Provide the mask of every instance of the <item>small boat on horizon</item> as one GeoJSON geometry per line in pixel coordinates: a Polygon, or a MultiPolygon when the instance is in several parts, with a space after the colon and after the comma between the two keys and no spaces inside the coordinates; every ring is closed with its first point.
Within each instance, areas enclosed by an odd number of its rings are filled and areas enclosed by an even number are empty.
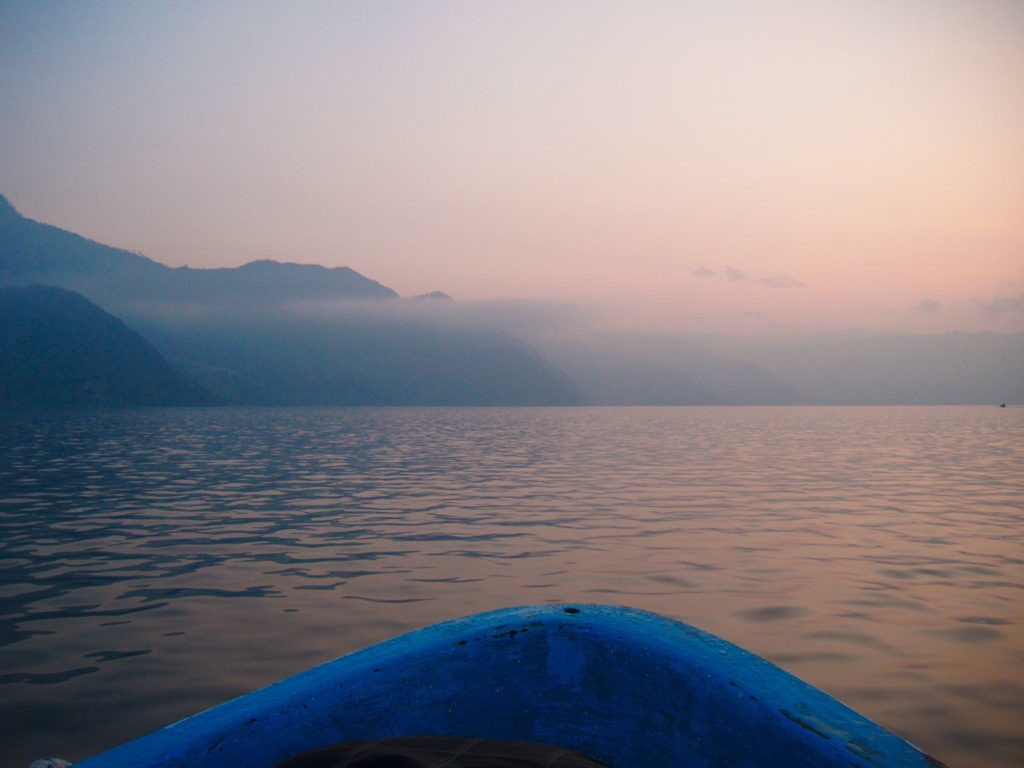
{"type": "Polygon", "coordinates": [[[552,744],[577,752],[608,768],[657,768],[690,767],[799,768],[936,768],[943,764],[819,690],[757,656],[695,627],[652,613],[611,605],[562,604],[508,608],[437,624],[349,654],[213,708],[76,764],[74,768],[209,768],[224,766],[269,768],[306,751],[344,742],[401,737],[452,737],[552,744]]]}

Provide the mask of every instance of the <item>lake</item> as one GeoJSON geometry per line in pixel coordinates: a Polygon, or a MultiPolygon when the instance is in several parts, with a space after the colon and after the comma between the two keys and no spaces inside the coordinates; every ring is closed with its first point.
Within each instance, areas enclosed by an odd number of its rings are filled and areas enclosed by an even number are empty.
{"type": "Polygon", "coordinates": [[[996,768],[1024,763],[1024,407],[704,408],[200,409],[0,414],[0,763],[17,767],[46,754],[77,760],[269,682],[398,633],[457,616],[510,605],[567,601],[627,604],[691,623],[755,652],[825,690],[954,767],[996,768]]]}

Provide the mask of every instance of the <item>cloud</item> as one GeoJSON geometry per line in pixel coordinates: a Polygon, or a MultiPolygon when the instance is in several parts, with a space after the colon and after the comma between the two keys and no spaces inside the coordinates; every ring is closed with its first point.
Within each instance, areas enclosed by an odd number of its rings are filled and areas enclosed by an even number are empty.
{"type": "Polygon", "coordinates": [[[995,316],[1007,313],[1013,313],[1024,312],[1024,293],[1015,296],[1007,297],[995,297],[990,301],[983,305],[987,314],[995,316]]]}
{"type": "Polygon", "coordinates": [[[736,282],[744,281],[746,278],[746,274],[738,269],[731,266],[725,266],[725,273],[730,280],[736,282]]]}
{"type": "Polygon", "coordinates": [[[942,305],[939,301],[927,299],[920,302],[916,307],[917,311],[924,313],[932,313],[941,309],[942,305]]]}
{"type": "Polygon", "coordinates": [[[805,284],[787,273],[781,275],[770,277],[761,278],[757,281],[761,284],[768,287],[779,288],[804,287],[805,284]]]}
{"type": "MultiPolygon", "coordinates": [[[[756,282],[763,286],[775,288],[793,288],[806,287],[803,282],[787,273],[783,273],[775,276],[756,278],[756,282]]],[[[723,269],[724,276],[731,282],[743,282],[748,280],[748,275],[740,269],[727,264],[723,269]]],[[[719,273],[701,264],[691,272],[694,276],[703,277],[717,277],[719,273]]]]}
{"type": "Polygon", "coordinates": [[[472,329],[509,334],[523,338],[535,339],[570,334],[592,325],[598,317],[596,308],[549,301],[507,300],[472,302],[426,300],[414,298],[400,298],[375,301],[342,300],[323,302],[297,302],[280,308],[282,317],[296,316],[306,320],[371,324],[412,324],[435,329],[472,329]]]}

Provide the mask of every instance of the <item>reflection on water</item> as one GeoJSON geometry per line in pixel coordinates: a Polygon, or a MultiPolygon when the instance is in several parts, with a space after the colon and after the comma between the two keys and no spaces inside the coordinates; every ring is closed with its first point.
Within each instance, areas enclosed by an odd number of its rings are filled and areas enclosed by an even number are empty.
{"type": "Polygon", "coordinates": [[[456,616],[507,605],[566,600],[630,604],[690,622],[765,656],[840,698],[954,766],[1020,766],[1024,760],[1024,409],[972,408],[572,409],[215,409],[0,416],[0,739],[15,767],[47,753],[78,759],[233,696],[395,633],[456,616]]]}

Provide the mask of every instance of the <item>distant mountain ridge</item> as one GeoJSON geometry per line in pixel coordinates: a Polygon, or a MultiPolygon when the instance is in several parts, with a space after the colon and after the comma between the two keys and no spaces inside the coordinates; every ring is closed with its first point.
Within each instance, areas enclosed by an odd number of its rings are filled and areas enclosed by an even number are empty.
{"type": "Polygon", "coordinates": [[[799,403],[801,399],[799,391],[783,376],[749,362],[718,354],[701,345],[671,334],[647,332],[602,332],[551,342],[539,342],[540,348],[552,362],[580,387],[590,402],[606,405],[772,405],[799,403]]]}
{"type": "MultiPolygon", "coordinates": [[[[406,311],[396,292],[349,269],[258,260],[237,268],[209,269],[171,268],[145,258],[21,216],[7,200],[0,197],[0,287],[20,288],[39,283],[75,292],[121,318],[119,329],[108,323],[109,344],[121,346],[122,319],[142,334],[183,373],[200,382],[225,403],[258,405],[571,405],[583,401],[575,385],[524,343],[508,334],[486,329],[431,322],[406,311]]],[[[15,357],[36,362],[13,370],[21,383],[37,375],[53,386],[73,389],[86,360],[75,357],[74,365],[50,369],[38,362],[45,357],[50,338],[24,332],[12,347],[15,357]]],[[[98,323],[85,323],[97,331],[88,343],[99,352],[97,367],[106,359],[98,323]]],[[[12,319],[24,329],[38,323],[49,325],[22,305],[23,317],[12,319]]],[[[130,382],[132,375],[117,364],[113,366],[130,382]]],[[[436,292],[429,303],[434,304],[448,297],[436,292]]],[[[99,399],[97,405],[117,400],[114,396],[99,399]]]]}
{"type": "MultiPolygon", "coordinates": [[[[83,320],[86,327],[106,330],[114,347],[125,349],[125,324],[144,336],[174,367],[225,403],[273,405],[810,405],[983,404],[1024,401],[1024,334],[855,335],[772,339],[644,332],[601,332],[581,326],[556,328],[529,304],[512,312],[462,305],[439,292],[401,300],[394,291],[349,269],[256,260],[239,268],[206,269],[174,268],[23,217],[0,195],[0,286],[24,288],[37,282],[75,291],[123,321],[120,326],[83,320]]],[[[25,371],[48,372],[39,356],[50,341],[26,332],[7,354],[28,361],[25,371]]],[[[89,343],[103,349],[99,334],[89,343]]]]}
{"type": "Polygon", "coordinates": [[[923,335],[871,335],[842,338],[818,337],[778,339],[756,339],[733,337],[691,336],[691,340],[726,357],[746,362],[790,382],[800,403],[830,405],[991,404],[1005,402],[1024,403],[1024,333],[1001,334],[953,332],[923,335]]]}
{"type": "Polygon", "coordinates": [[[398,298],[395,291],[346,267],[327,268],[317,265],[282,263],[269,260],[255,261],[238,268],[195,269],[187,267],[172,268],[135,253],[101,244],[65,230],[21,216],[7,199],[0,195],[0,285],[52,285],[79,292],[100,305],[119,313],[148,302],[271,304],[283,302],[398,298]]]}

